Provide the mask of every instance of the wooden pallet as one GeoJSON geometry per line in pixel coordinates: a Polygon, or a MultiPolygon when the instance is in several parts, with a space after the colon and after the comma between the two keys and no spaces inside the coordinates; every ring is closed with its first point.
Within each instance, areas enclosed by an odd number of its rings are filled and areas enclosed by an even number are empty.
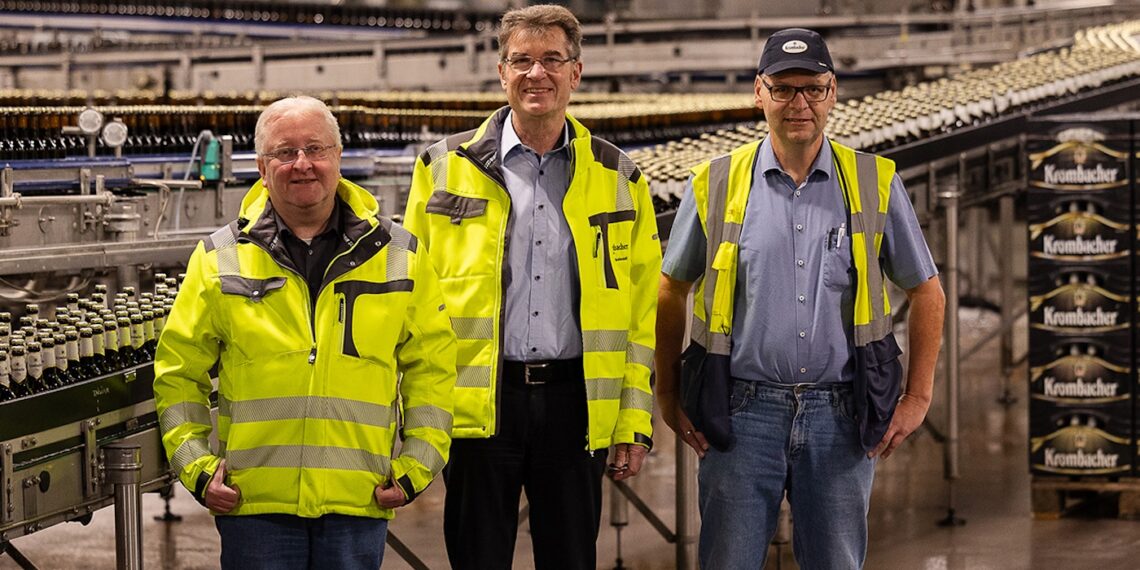
{"type": "Polygon", "coordinates": [[[1123,519],[1140,520],[1140,478],[1128,477],[1069,480],[1062,478],[1033,477],[1031,484],[1031,500],[1034,519],[1040,520],[1054,520],[1075,512],[1116,512],[1118,517],[1123,519]]]}

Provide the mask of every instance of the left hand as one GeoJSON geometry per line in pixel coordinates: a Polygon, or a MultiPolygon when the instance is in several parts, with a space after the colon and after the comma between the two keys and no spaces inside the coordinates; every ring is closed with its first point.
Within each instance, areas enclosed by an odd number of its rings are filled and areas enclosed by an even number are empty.
{"type": "Polygon", "coordinates": [[[628,444],[616,444],[614,447],[614,458],[607,468],[607,472],[612,479],[616,481],[621,481],[636,476],[639,472],[642,466],[644,459],[647,455],[649,450],[642,445],[628,444]]]}
{"type": "Polygon", "coordinates": [[[868,458],[874,458],[881,455],[883,459],[888,458],[899,445],[922,424],[929,407],[929,402],[923,402],[917,397],[905,393],[899,401],[887,431],[877,446],[867,454],[868,458]]]}
{"type": "Polygon", "coordinates": [[[385,486],[377,486],[374,490],[374,499],[380,507],[392,509],[406,505],[407,501],[402,490],[389,481],[385,486]]]}

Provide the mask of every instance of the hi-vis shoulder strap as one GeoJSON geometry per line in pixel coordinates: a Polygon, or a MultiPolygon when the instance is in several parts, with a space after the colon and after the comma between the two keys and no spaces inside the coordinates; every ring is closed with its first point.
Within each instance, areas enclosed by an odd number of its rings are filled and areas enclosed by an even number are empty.
{"type": "Polygon", "coordinates": [[[879,258],[891,191],[890,185],[895,173],[894,161],[870,154],[858,152],[832,142],[833,155],[851,226],[851,248],[857,279],[854,307],[854,340],[856,346],[864,346],[885,336],[891,329],[891,310],[879,258]]]}

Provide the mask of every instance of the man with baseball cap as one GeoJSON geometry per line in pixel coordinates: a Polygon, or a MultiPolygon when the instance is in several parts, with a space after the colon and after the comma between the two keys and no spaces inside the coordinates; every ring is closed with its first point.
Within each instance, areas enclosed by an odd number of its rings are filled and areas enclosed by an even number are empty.
{"type": "Polygon", "coordinates": [[[944,296],[932,258],[893,162],[831,142],[823,132],[836,99],[837,82],[828,48],[818,32],[786,28],[769,37],[759,61],[754,90],[756,105],[764,111],[771,136],[694,167],[670,236],[659,295],[656,362],[658,401],[667,424],[699,455],[700,560],[703,568],[731,569],[763,567],[785,493],[792,508],[794,554],[802,569],[861,568],[866,556],[868,508],[876,460],[887,457],[922,423],[930,404],[943,318],[944,296]],[[908,328],[909,363],[904,384],[884,276],[904,290],[910,302],[908,328]],[[690,344],[682,355],[686,297],[696,283],[690,344]]]}

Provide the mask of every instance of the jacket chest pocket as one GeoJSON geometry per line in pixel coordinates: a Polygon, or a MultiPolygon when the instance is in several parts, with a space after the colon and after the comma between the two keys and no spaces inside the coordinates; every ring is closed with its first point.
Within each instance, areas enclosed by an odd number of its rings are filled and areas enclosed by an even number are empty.
{"type": "Polygon", "coordinates": [[[604,212],[590,216],[588,220],[595,233],[595,241],[593,245],[593,257],[596,264],[599,286],[609,289],[619,289],[619,283],[628,283],[628,273],[633,223],[636,219],[636,212],[632,210],[620,210],[613,212],[604,212]]]}
{"type": "Polygon", "coordinates": [[[386,282],[346,281],[334,284],[334,291],[339,298],[338,319],[343,329],[342,351],[344,355],[360,358],[370,358],[385,354],[389,360],[402,331],[407,305],[414,283],[410,278],[386,282]]]}
{"type": "Polygon", "coordinates": [[[425,211],[430,214],[446,216],[451,224],[461,225],[464,219],[474,218],[482,216],[486,213],[488,199],[459,196],[443,190],[435,190],[425,206],[425,211]]]}

